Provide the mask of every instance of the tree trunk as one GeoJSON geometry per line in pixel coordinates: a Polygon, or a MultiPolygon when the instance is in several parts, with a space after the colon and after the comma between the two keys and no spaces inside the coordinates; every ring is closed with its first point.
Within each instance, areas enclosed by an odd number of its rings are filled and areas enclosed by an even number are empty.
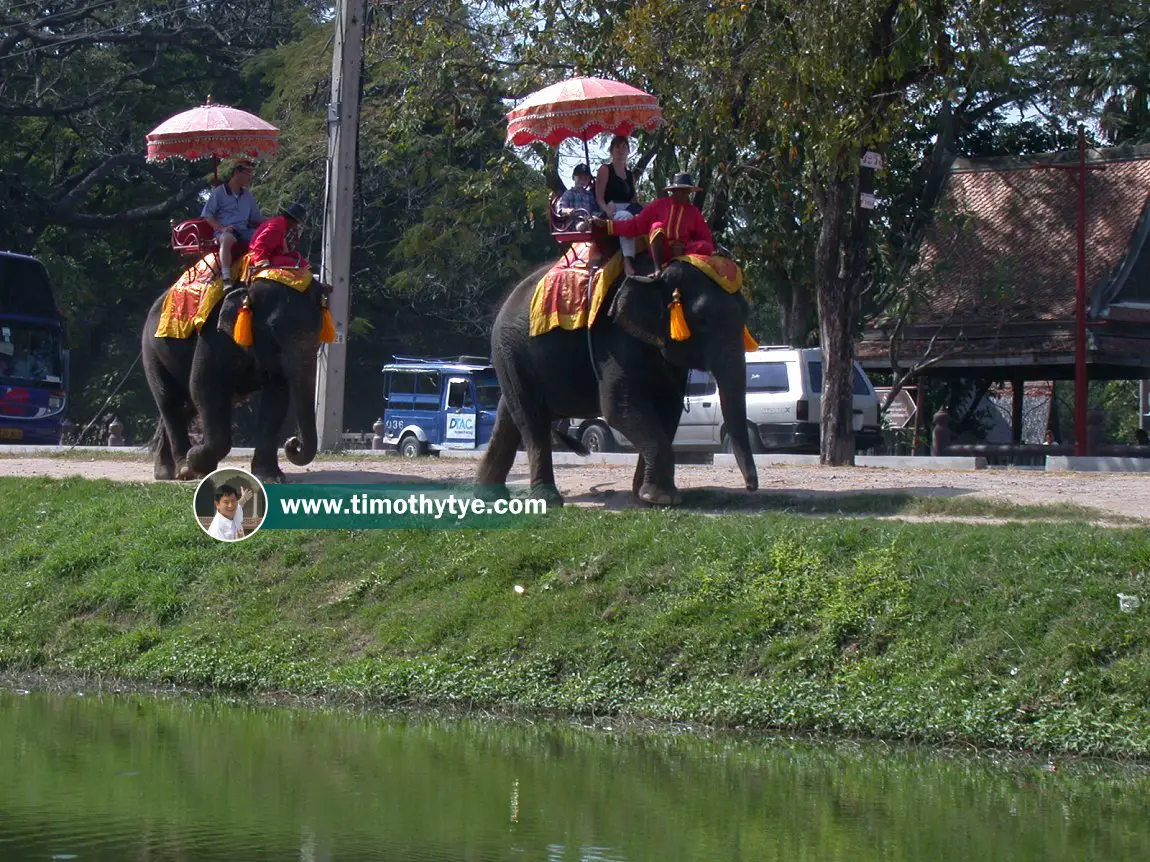
{"type": "Polygon", "coordinates": [[[802,347],[809,343],[808,338],[814,323],[814,297],[806,282],[796,282],[792,288],[790,302],[785,312],[787,316],[787,333],[788,343],[802,347]]]}
{"type": "Polygon", "coordinates": [[[848,150],[833,168],[828,180],[815,189],[822,217],[815,255],[815,281],[818,304],[820,341],[823,355],[823,391],[821,401],[821,429],[820,464],[833,466],[854,464],[855,450],[853,423],[853,335],[859,309],[860,288],[866,276],[867,218],[861,215],[856,203],[855,177],[858,171],[850,164],[855,154],[848,150]]]}

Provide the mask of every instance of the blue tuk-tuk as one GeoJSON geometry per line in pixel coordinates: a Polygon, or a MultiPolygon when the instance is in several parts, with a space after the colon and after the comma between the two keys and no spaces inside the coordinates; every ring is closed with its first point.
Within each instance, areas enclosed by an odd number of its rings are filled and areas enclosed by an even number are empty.
{"type": "Polygon", "coordinates": [[[384,379],[384,445],[410,458],[445,449],[475,449],[485,446],[491,437],[500,394],[499,382],[493,367],[486,358],[466,356],[447,359],[395,356],[394,361],[383,367],[384,379]]]}

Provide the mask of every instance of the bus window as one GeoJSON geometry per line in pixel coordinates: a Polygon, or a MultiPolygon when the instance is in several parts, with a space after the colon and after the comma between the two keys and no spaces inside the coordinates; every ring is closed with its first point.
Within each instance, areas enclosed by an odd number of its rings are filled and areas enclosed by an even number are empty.
{"type": "Polygon", "coordinates": [[[459,410],[468,409],[474,409],[474,405],[471,397],[470,384],[468,380],[452,379],[449,383],[447,402],[447,408],[459,410]]]}
{"type": "Polygon", "coordinates": [[[31,324],[13,322],[0,323],[0,379],[12,383],[61,385],[63,376],[63,353],[61,341],[56,330],[31,324]]]}
{"type": "Polygon", "coordinates": [[[419,372],[415,374],[414,409],[418,410],[433,411],[439,411],[441,394],[440,385],[440,374],[436,372],[419,372]]]}
{"type": "Polygon", "coordinates": [[[415,394],[415,378],[414,374],[402,372],[392,372],[392,379],[389,394],[389,401],[388,406],[392,409],[410,410],[414,408],[415,394]]]}
{"type": "Polygon", "coordinates": [[[493,411],[497,409],[500,396],[500,389],[498,380],[495,375],[476,375],[475,380],[479,409],[493,411]]]}

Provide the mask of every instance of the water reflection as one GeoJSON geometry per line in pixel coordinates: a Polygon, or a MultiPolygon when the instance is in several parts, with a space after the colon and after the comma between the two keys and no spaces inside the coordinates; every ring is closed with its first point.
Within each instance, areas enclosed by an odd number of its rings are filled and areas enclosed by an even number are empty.
{"type": "Polygon", "coordinates": [[[0,859],[298,859],[302,862],[353,859],[438,860],[778,860],[1082,860],[1150,859],[1150,781],[1145,772],[1079,764],[1049,774],[1042,767],[884,747],[701,739],[690,735],[592,732],[565,726],[452,721],[236,706],[222,701],[0,693],[0,859]]]}

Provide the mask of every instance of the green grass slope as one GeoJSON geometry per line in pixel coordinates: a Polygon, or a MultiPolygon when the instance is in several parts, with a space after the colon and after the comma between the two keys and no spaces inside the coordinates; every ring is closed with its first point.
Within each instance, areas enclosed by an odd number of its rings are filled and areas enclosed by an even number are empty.
{"type": "Polygon", "coordinates": [[[0,546],[0,670],[94,674],[246,692],[281,692],[397,704],[481,706],[696,721],[725,727],[776,728],[1082,753],[1150,757],[1150,608],[1121,614],[1116,592],[1150,595],[1150,529],[1108,529],[1064,521],[981,526],[767,513],[708,517],[686,512],[563,510],[508,529],[481,531],[263,531],[239,545],[215,544],[192,523],[191,488],[79,480],[0,479],[0,520],[8,536],[0,546]]]}

